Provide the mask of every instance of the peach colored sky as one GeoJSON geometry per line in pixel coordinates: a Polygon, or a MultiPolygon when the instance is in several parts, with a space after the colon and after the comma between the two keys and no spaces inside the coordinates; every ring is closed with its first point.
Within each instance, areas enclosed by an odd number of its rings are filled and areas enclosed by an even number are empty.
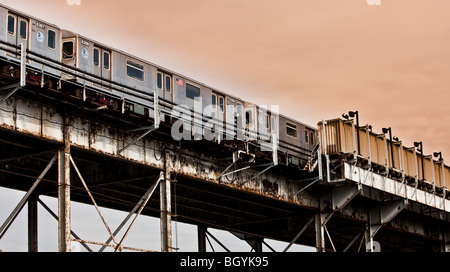
{"type": "Polygon", "coordinates": [[[381,0],[381,6],[370,6],[363,0],[286,0],[282,1],[252,0],[184,0],[151,1],[145,0],[81,0],[81,5],[70,6],[67,0],[1,0],[4,4],[128,52],[222,90],[262,105],[279,104],[281,113],[315,126],[319,120],[340,117],[342,113],[351,110],[360,110],[360,124],[371,124],[375,132],[380,133],[382,127],[391,126],[394,135],[399,137],[406,146],[412,146],[414,141],[422,139],[426,155],[440,150],[450,164],[450,91],[450,0],[381,0]]]}

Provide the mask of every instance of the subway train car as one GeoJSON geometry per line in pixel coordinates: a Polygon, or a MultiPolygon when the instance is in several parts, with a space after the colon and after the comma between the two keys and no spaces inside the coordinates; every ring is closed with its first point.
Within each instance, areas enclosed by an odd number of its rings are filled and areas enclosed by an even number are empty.
{"type": "Polygon", "coordinates": [[[6,63],[2,68],[3,73],[10,73],[11,67],[8,63],[18,63],[20,58],[20,46],[23,42],[29,51],[27,66],[29,77],[32,73],[37,83],[70,93],[81,100],[98,104],[99,108],[117,111],[151,119],[154,115],[154,93],[158,94],[158,105],[160,120],[164,122],[174,122],[178,119],[183,119],[182,115],[173,116],[174,109],[184,109],[188,116],[184,121],[191,130],[191,137],[199,135],[203,136],[207,133],[206,129],[214,132],[213,140],[221,144],[245,150],[246,152],[269,158],[273,155],[268,151],[273,151],[271,141],[276,140],[279,146],[277,151],[280,164],[289,165],[302,169],[318,142],[316,129],[240,98],[223,92],[192,79],[92,39],[67,30],[60,29],[56,26],[7,7],[0,5],[0,55],[6,63]],[[212,129],[204,125],[208,123],[216,124],[212,129]]]}
{"type": "Polygon", "coordinates": [[[286,155],[281,159],[287,159],[286,164],[298,165],[303,168],[307,159],[311,156],[318,144],[318,140],[317,129],[282,115],[279,115],[279,132],[280,150],[286,155]]]}
{"type": "MultiPolygon", "coordinates": [[[[52,24],[0,5],[0,40],[12,45],[20,47],[22,43],[25,44],[27,49],[47,58],[54,61],[60,61],[60,30],[58,26],[52,24]]],[[[53,75],[58,78],[61,74],[59,70],[33,61],[30,61],[26,64],[38,70],[53,75]]],[[[0,51],[0,56],[1,56],[12,61],[18,61],[20,55],[14,54],[20,52],[20,48],[9,48],[9,51],[4,50],[4,46],[1,46],[0,51]]]]}

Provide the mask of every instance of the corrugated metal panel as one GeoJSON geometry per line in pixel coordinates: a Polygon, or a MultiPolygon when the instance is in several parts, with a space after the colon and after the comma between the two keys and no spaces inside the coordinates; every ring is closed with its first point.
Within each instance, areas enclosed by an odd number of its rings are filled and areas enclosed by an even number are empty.
{"type": "Polygon", "coordinates": [[[435,162],[434,165],[435,183],[436,186],[438,187],[442,187],[444,186],[443,181],[443,166],[442,162],[435,162]]]}
{"type": "Polygon", "coordinates": [[[367,137],[370,137],[370,133],[365,129],[359,129],[360,147],[360,155],[365,158],[369,158],[371,154],[370,155],[370,150],[371,148],[369,144],[370,144],[370,138],[367,137]]]}
{"type": "Polygon", "coordinates": [[[444,177],[445,181],[444,185],[448,190],[450,183],[450,167],[446,165],[444,167],[444,177]]]}
{"type": "Polygon", "coordinates": [[[405,175],[411,177],[415,178],[417,176],[418,172],[417,166],[418,168],[417,160],[416,151],[411,149],[404,149],[404,153],[403,151],[404,156],[405,164],[404,162],[405,170],[405,175]]]}
{"type": "Polygon", "coordinates": [[[431,156],[427,157],[426,156],[423,160],[424,164],[424,168],[425,180],[431,184],[435,183],[434,182],[434,167],[433,162],[431,156]]]}
{"type": "Polygon", "coordinates": [[[380,165],[385,166],[388,164],[388,156],[387,152],[385,136],[384,135],[380,136],[374,136],[376,144],[377,156],[376,163],[380,165]]]}
{"type": "Polygon", "coordinates": [[[355,132],[352,126],[349,122],[344,123],[343,120],[337,119],[333,119],[335,120],[330,120],[325,123],[321,122],[318,125],[319,134],[319,138],[322,143],[326,143],[326,151],[323,147],[321,151],[330,154],[355,153],[354,138],[355,132]]]}

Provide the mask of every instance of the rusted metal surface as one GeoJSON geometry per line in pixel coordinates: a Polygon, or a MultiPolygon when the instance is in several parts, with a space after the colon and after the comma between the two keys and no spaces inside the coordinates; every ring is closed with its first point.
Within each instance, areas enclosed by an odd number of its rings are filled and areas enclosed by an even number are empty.
{"type": "MultiPolygon", "coordinates": [[[[289,233],[279,239],[289,242],[301,231],[303,243],[319,243],[320,250],[325,250],[327,239],[332,239],[334,248],[338,249],[348,244],[363,233],[370,217],[367,211],[368,199],[381,204],[387,196],[408,199],[411,203],[404,209],[417,215],[419,219],[412,219],[402,214],[382,226],[389,225],[389,230],[394,230],[440,241],[445,239],[447,231],[444,224],[441,228],[434,229],[427,227],[428,218],[442,222],[449,222],[450,202],[441,196],[392,179],[386,178],[362,168],[357,168],[348,163],[343,163],[343,183],[334,181],[330,183],[320,181],[306,189],[302,190],[311,182],[311,178],[296,180],[278,171],[266,171],[259,175],[262,168],[250,167],[244,171],[225,177],[217,178],[227,165],[210,153],[202,152],[201,148],[187,148],[177,142],[164,140],[150,135],[139,140],[119,153],[120,149],[137,139],[141,134],[99,119],[85,117],[81,115],[70,115],[64,125],[64,112],[59,108],[21,97],[13,96],[0,105],[0,127],[7,131],[17,132],[64,147],[64,131],[70,135],[70,146],[74,149],[104,156],[119,162],[146,167],[158,172],[166,170],[166,180],[159,191],[159,197],[166,198],[160,206],[150,200],[149,204],[161,218],[161,233],[162,251],[168,251],[172,249],[170,222],[172,216],[170,187],[172,182],[183,177],[183,182],[177,183],[180,189],[185,189],[185,195],[178,196],[180,217],[189,222],[203,223],[206,218],[226,218],[227,225],[218,227],[250,233],[263,223],[265,227],[260,230],[274,237],[279,233],[289,233]],[[248,200],[237,197],[220,195],[221,189],[216,192],[206,190],[199,186],[204,183],[218,188],[227,188],[228,192],[246,192],[248,196],[263,197],[256,200],[248,200]],[[266,218],[264,201],[268,201],[266,207],[275,211],[277,203],[284,203],[282,208],[283,218],[266,218]],[[315,235],[308,233],[307,228],[311,228],[308,223],[313,217],[321,219],[313,228],[318,230],[315,235]],[[354,231],[347,234],[344,230],[340,231],[339,226],[348,219],[354,231]],[[285,207],[292,207],[305,213],[300,215],[290,211],[285,207]],[[345,238],[345,243],[333,237],[336,233],[345,238]],[[189,180],[202,181],[194,187],[190,186],[189,180]],[[424,207],[433,211],[422,218],[424,207]],[[214,194],[210,198],[202,200],[203,196],[214,194]],[[217,198],[217,202],[210,201],[217,198]],[[257,201],[259,206],[253,205],[257,201]]],[[[98,166],[86,162],[83,166],[87,180],[102,179],[102,173],[98,166]]],[[[108,192],[123,196],[131,193],[119,190],[121,182],[110,182],[119,188],[108,187],[108,192]]],[[[377,236],[393,239],[394,235],[382,229],[377,236]]],[[[147,208],[142,212],[151,213],[147,208]]],[[[98,186],[99,190],[107,186],[98,186]]],[[[106,175],[103,179],[112,178],[106,175]]]]}
{"type": "Polygon", "coordinates": [[[388,193],[400,197],[426,205],[443,211],[450,212],[450,200],[446,199],[443,195],[438,195],[438,194],[421,190],[414,186],[409,185],[404,182],[401,182],[359,167],[356,167],[349,163],[345,162],[344,164],[345,168],[345,178],[353,181],[357,183],[361,183],[365,185],[388,193]]]}
{"type": "MultiPolygon", "coordinates": [[[[74,116],[69,121],[70,142],[73,146],[151,166],[162,170],[164,166],[161,158],[163,150],[161,141],[145,138],[137,142],[125,150],[121,154],[117,154],[117,150],[133,140],[138,134],[128,133],[108,125],[74,116]]],[[[0,123],[1,127],[63,143],[63,114],[52,108],[26,99],[12,97],[0,106],[0,123]]],[[[304,185],[290,182],[286,178],[268,173],[264,173],[253,180],[247,182],[242,186],[238,186],[258,171],[249,168],[243,175],[237,175],[233,181],[221,177],[220,184],[304,206],[317,208],[318,204],[307,190],[290,198],[290,193],[300,189],[304,185]]],[[[345,163],[345,178],[365,185],[439,209],[450,212],[450,200],[443,197],[406,184],[357,167],[352,167],[349,163],[345,163]]],[[[185,176],[208,181],[214,183],[220,183],[216,178],[219,174],[220,167],[213,157],[208,157],[184,150],[182,155],[177,153],[176,146],[166,145],[166,160],[167,168],[174,172],[185,176]]]]}
{"type": "MultiPolygon", "coordinates": [[[[75,116],[71,116],[69,125],[70,141],[73,146],[142,164],[163,170],[163,163],[161,159],[162,149],[162,142],[146,138],[140,140],[119,154],[118,150],[140,135],[136,133],[127,133],[109,125],[75,116]]],[[[63,143],[63,113],[51,107],[30,100],[9,98],[10,102],[0,105],[0,126],[9,129],[58,142],[63,143]]],[[[249,178],[258,173],[258,170],[249,169],[237,177],[232,183],[225,178],[221,179],[220,184],[259,194],[269,197],[306,206],[317,207],[317,203],[305,192],[292,198],[289,197],[289,192],[293,192],[301,188],[299,184],[291,183],[283,177],[268,173],[264,173],[252,180],[244,182],[249,178]],[[244,183],[243,187],[238,185],[244,183]]],[[[199,156],[195,153],[184,150],[181,156],[176,151],[176,146],[166,145],[167,168],[178,174],[215,183],[220,183],[216,179],[221,168],[213,157],[199,156]]]]}

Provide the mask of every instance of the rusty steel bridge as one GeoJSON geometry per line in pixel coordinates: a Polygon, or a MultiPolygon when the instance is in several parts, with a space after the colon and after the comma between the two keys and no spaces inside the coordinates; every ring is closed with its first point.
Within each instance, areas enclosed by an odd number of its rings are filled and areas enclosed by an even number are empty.
{"type": "MultiPolygon", "coordinates": [[[[78,241],[88,248],[89,242],[120,249],[125,246],[115,230],[108,227],[98,207],[106,207],[130,213],[122,225],[133,221],[138,215],[160,218],[161,252],[173,251],[171,222],[176,215],[177,221],[198,226],[198,251],[206,251],[206,237],[209,227],[232,232],[248,242],[255,251],[261,251],[266,238],[289,243],[285,251],[294,243],[314,247],[320,252],[333,251],[341,252],[376,251],[379,244],[382,251],[448,251],[450,247],[450,203],[446,191],[429,190],[370,170],[359,156],[331,156],[322,148],[323,140],[309,171],[257,160],[253,165],[245,165],[237,151],[230,147],[207,141],[174,141],[170,135],[170,128],[162,123],[156,130],[154,121],[136,115],[110,111],[98,104],[85,101],[65,91],[71,82],[63,82],[58,86],[47,86],[23,76],[25,63],[8,63],[12,68],[1,71],[0,138],[0,186],[25,191],[24,196],[0,228],[2,237],[25,204],[36,207],[42,195],[58,198],[58,211],[54,211],[58,221],[58,251],[70,251],[70,242],[78,241]],[[94,205],[107,228],[109,241],[87,241],[75,235],[71,227],[70,208],[73,201],[94,205]],[[173,205],[175,198],[177,207],[175,215],[173,205]],[[172,189],[176,183],[176,194],[172,189]]],[[[37,251],[37,209],[31,208],[28,222],[29,236],[29,251],[37,251]]]]}

